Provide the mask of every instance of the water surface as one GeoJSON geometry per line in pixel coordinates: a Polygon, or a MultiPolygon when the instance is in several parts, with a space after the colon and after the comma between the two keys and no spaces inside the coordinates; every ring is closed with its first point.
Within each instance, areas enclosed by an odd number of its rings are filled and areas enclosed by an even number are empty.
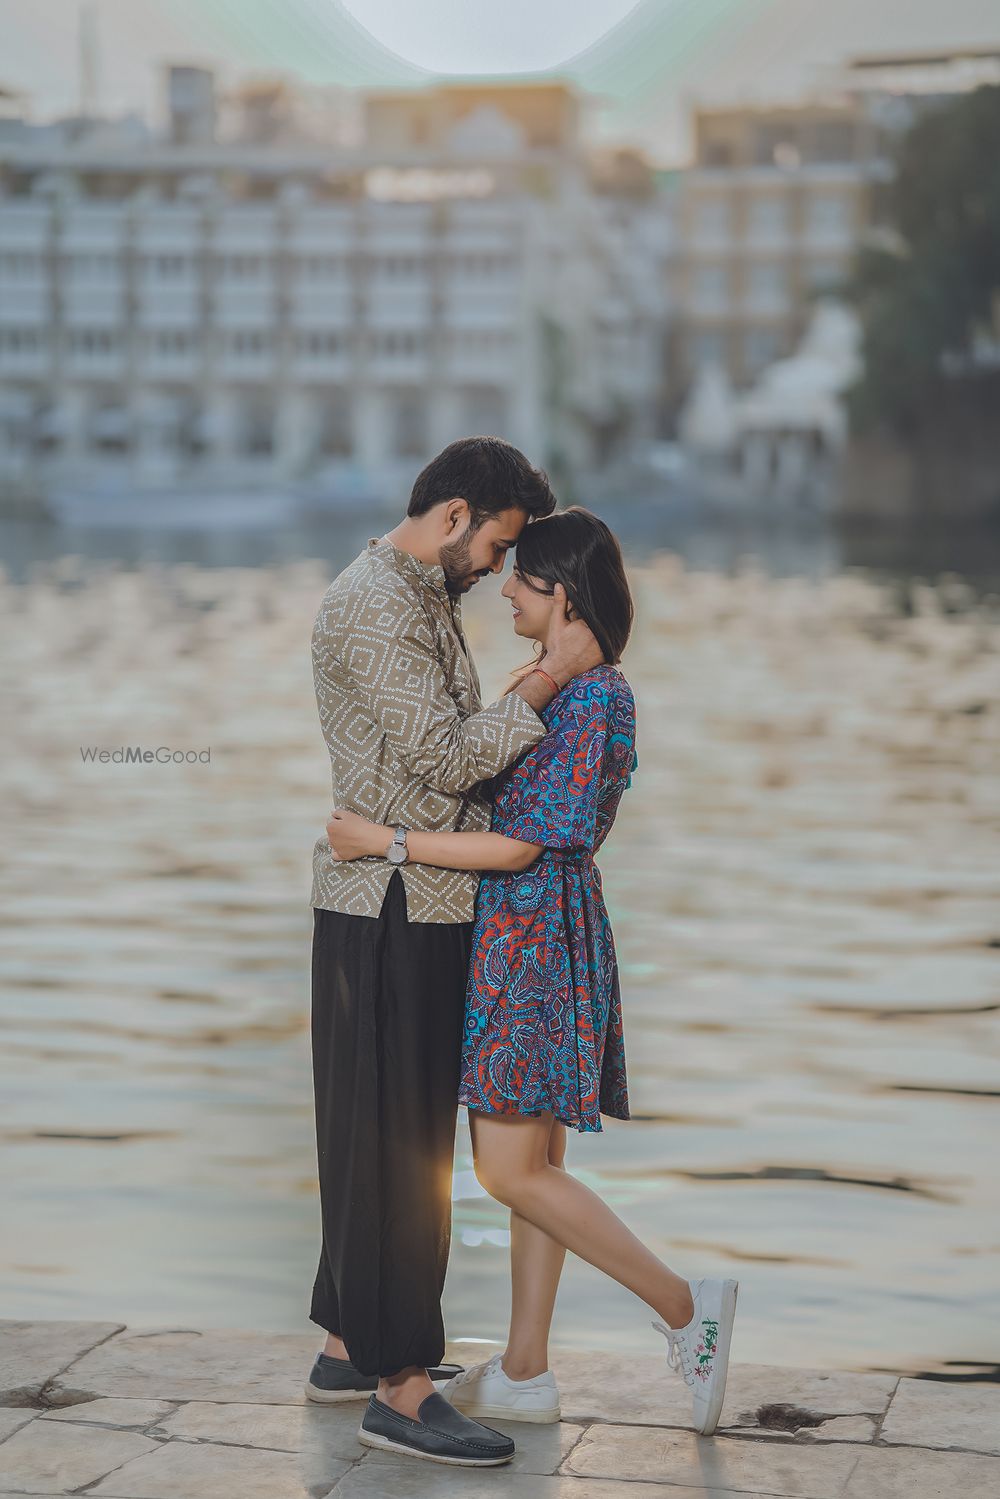
{"type": "MultiPolygon", "coordinates": [[[[905,586],[845,567],[837,542],[785,547],[765,570],[704,539],[681,559],[637,532],[630,544],[639,626],[624,664],[637,693],[640,766],[600,860],[622,965],[632,1120],[571,1141],[569,1162],[682,1274],[737,1274],[742,1284],[734,1356],[743,1361],[973,1373],[1000,1362],[1000,1190],[995,1161],[1000,1102],[996,597],[954,579],[905,586]]],[[[331,576],[365,541],[365,523],[310,550],[301,536],[134,544],[8,533],[10,574],[3,586],[5,735],[0,1020],[6,1220],[0,1263],[3,1315],[304,1329],[318,1243],[308,1019],[309,859],[329,807],[328,766],[313,703],[308,644],[315,608],[331,576]],[[124,766],[83,763],[80,746],[211,749],[210,764],[124,766]]],[[[454,1248],[445,1301],[452,1336],[501,1336],[507,1311],[505,1214],[477,1188],[463,1120],[456,1163],[454,1248]]],[[[661,1351],[645,1310],[630,1294],[569,1259],[554,1334],[562,1344],[661,1351]]],[[[466,621],[488,696],[524,653],[493,580],[467,602],[466,621]]]]}

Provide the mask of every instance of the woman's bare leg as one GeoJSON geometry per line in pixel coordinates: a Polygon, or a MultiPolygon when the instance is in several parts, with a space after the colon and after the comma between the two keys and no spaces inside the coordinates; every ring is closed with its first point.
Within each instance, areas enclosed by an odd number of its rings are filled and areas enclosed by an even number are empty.
{"type": "Polygon", "coordinates": [[[688,1282],[659,1260],[589,1188],[547,1160],[551,1116],[493,1116],[470,1110],[469,1119],[477,1177],[488,1192],[556,1241],[630,1289],[672,1327],[686,1326],[695,1312],[688,1282]]]}
{"type": "MultiPolygon", "coordinates": [[[[548,1340],[557,1292],[566,1252],[565,1247],[512,1208],[510,1217],[511,1309],[510,1328],[501,1366],[508,1377],[515,1380],[529,1379],[548,1370],[548,1340]]],[[[562,1170],[565,1156],[566,1128],[548,1113],[547,1161],[553,1169],[562,1170]]]]}

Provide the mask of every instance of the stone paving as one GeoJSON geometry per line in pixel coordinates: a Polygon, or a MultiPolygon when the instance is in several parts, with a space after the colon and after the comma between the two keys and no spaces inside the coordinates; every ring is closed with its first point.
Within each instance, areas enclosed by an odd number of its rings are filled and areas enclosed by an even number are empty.
{"type": "MultiPolygon", "coordinates": [[[[0,1496],[88,1494],[105,1499],[366,1499],[409,1499],[450,1494],[465,1499],[720,1499],[780,1496],[789,1499],[993,1499],[1000,1494],[1000,1388],[989,1384],[939,1382],[880,1374],[757,1365],[731,1366],[722,1423],[714,1438],[699,1438],[691,1430],[686,1387],[656,1354],[625,1358],[603,1353],[561,1352],[553,1360],[562,1395],[563,1420],[554,1427],[495,1422],[519,1444],[514,1462],[500,1469],[475,1471],[410,1460],[364,1449],[355,1439],[363,1402],[321,1408],[305,1401],[301,1388],[319,1343],[317,1335],[126,1327],[116,1323],[0,1321],[0,1496]]],[[[448,1356],[466,1364],[483,1355],[483,1345],[452,1344],[448,1356]]]]}

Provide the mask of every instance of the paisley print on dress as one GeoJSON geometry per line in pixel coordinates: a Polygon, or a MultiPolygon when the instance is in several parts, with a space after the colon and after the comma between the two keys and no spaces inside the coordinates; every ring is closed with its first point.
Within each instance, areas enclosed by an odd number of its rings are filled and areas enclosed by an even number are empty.
{"type": "Polygon", "coordinates": [[[494,781],[493,831],[543,847],[527,871],[485,873],[479,886],[465,1014],[460,1103],[490,1114],[537,1114],[549,1109],[563,1123],[582,1132],[601,1132],[601,1114],[626,1120],[629,1116],[619,977],[613,937],[594,855],[612,826],[622,794],[636,770],[634,697],[620,670],[603,665],[576,677],[542,713],[548,735],[494,781]]]}

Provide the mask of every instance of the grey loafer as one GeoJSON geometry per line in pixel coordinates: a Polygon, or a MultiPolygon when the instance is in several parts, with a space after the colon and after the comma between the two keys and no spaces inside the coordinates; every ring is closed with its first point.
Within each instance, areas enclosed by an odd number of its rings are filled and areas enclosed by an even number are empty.
{"type": "Polygon", "coordinates": [[[510,1438],[465,1416],[436,1391],[421,1402],[416,1420],[406,1416],[371,1396],[358,1433],[359,1441],[365,1445],[446,1464],[480,1467],[500,1465],[509,1461],[515,1454],[515,1444],[510,1438]]]}

